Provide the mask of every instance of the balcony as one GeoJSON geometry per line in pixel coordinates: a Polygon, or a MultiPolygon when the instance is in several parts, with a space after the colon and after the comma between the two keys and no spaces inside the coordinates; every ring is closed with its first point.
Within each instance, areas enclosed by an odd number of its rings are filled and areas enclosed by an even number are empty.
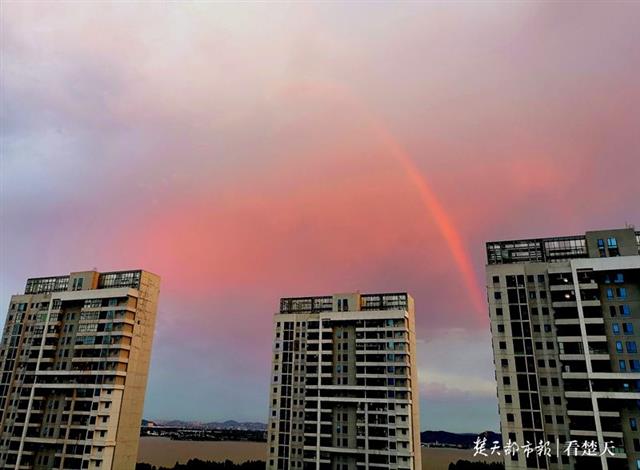
{"type": "MultiPolygon", "coordinates": [[[[576,317],[569,318],[555,318],[555,325],[571,325],[580,323],[580,318],[576,317]]],[[[584,321],[585,324],[604,324],[604,318],[600,317],[594,317],[586,318],[585,316],[584,321]]]]}

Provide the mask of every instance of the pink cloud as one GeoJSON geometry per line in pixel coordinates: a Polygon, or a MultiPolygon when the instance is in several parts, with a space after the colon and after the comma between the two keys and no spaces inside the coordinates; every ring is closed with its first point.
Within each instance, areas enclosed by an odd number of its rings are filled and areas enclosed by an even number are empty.
{"type": "MultiPolygon", "coordinates": [[[[199,357],[226,357],[236,341],[248,345],[237,358],[240,384],[255,379],[247,398],[259,415],[267,378],[261,375],[270,347],[270,321],[280,296],[328,293],[349,290],[408,290],[417,298],[419,336],[453,328],[486,329],[486,317],[469,293],[473,279],[482,288],[485,240],[567,234],[637,221],[640,94],[638,86],[640,11],[635,4],[586,6],[433,4],[372,5],[363,16],[360,5],[305,5],[282,8],[253,5],[67,5],[14,3],[6,6],[2,42],[5,61],[3,167],[2,296],[19,289],[27,277],[81,269],[141,267],[157,272],[164,279],[157,347],[156,387],[170,388],[199,357]],[[322,90],[304,88],[308,83],[333,84],[322,90]],[[437,203],[429,211],[424,204],[430,194],[437,203]],[[428,182],[428,191],[420,190],[422,178],[428,182]],[[399,147],[406,159],[392,156],[399,147]]],[[[209,393],[231,398],[233,394],[206,375],[209,393]]],[[[152,398],[152,410],[165,406],[189,408],[166,397],[152,398]]],[[[217,361],[213,373],[232,373],[217,361]]]]}

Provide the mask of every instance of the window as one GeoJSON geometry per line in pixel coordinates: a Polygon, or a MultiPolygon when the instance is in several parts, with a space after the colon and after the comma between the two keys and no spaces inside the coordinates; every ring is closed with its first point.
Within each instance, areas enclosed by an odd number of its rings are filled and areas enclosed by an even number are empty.
{"type": "Polygon", "coordinates": [[[510,413],[508,413],[507,416],[507,421],[510,422],[514,422],[514,415],[510,413]]]}
{"type": "Polygon", "coordinates": [[[620,334],[620,325],[618,323],[614,323],[613,322],[612,327],[613,334],[620,334]]]}
{"type": "Polygon", "coordinates": [[[633,334],[634,330],[633,325],[632,323],[623,323],[623,330],[625,334],[633,334]]]}
{"type": "Polygon", "coordinates": [[[619,256],[619,251],[616,238],[611,237],[607,239],[607,243],[610,257],[611,256],[619,256]]]}
{"type": "Polygon", "coordinates": [[[626,305],[621,305],[619,306],[620,314],[623,316],[628,316],[632,313],[631,312],[630,306],[625,304],[626,305]]]}
{"type": "Polygon", "coordinates": [[[513,319],[520,319],[520,310],[518,306],[519,305],[511,305],[509,306],[509,310],[510,318],[513,319]]]}
{"type": "Polygon", "coordinates": [[[501,308],[496,308],[496,316],[503,316],[503,309],[501,308]]]}
{"type": "Polygon", "coordinates": [[[626,371],[626,362],[623,360],[619,360],[619,370],[622,372],[626,371]]]}
{"type": "Polygon", "coordinates": [[[498,324],[497,327],[497,331],[501,333],[503,333],[505,331],[504,326],[503,324],[498,324]]]}
{"type": "Polygon", "coordinates": [[[629,421],[629,423],[631,430],[636,431],[638,430],[637,423],[637,419],[635,418],[630,418],[629,421]]]}
{"type": "Polygon", "coordinates": [[[102,306],[102,299],[86,299],[84,302],[83,308],[97,308],[102,306]]]}
{"type": "Polygon", "coordinates": [[[616,352],[621,353],[623,352],[623,345],[622,341],[616,341],[616,352]]]}
{"type": "Polygon", "coordinates": [[[505,350],[507,349],[506,342],[502,341],[499,342],[499,347],[501,350],[505,350]]]}
{"type": "Polygon", "coordinates": [[[505,403],[511,404],[512,402],[512,395],[508,394],[506,394],[505,397],[505,403]]]}
{"type": "Polygon", "coordinates": [[[622,299],[628,298],[627,297],[627,289],[623,287],[619,287],[621,288],[617,288],[617,296],[622,299]]]}
{"type": "Polygon", "coordinates": [[[630,365],[630,369],[633,371],[639,371],[640,369],[640,360],[631,360],[629,361],[630,365]]]}
{"type": "Polygon", "coordinates": [[[545,324],[544,327],[544,332],[548,332],[547,333],[551,332],[551,325],[549,324],[545,324]]]}
{"type": "Polygon", "coordinates": [[[510,377],[505,376],[504,378],[503,376],[503,384],[506,385],[510,385],[510,377]]]}
{"type": "Polygon", "coordinates": [[[495,291],[494,294],[494,299],[496,300],[500,300],[501,298],[501,292],[499,291],[495,291]]]}
{"type": "Polygon", "coordinates": [[[614,296],[613,289],[611,288],[607,288],[606,291],[606,296],[608,300],[613,300],[614,296]]]}
{"type": "Polygon", "coordinates": [[[494,284],[498,284],[499,282],[499,276],[493,276],[493,278],[492,279],[494,284]]]}
{"type": "Polygon", "coordinates": [[[501,366],[504,367],[508,367],[508,359],[501,359],[501,366]]]}
{"type": "Polygon", "coordinates": [[[604,239],[598,239],[597,242],[598,249],[600,257],[605,257],[606,255],[604,241],[604,239]]]}
{"type": "Polygon", "coordinates": [[[614,280],[615,283],[624,283],[624,274],[622,273],[616,273],[614,280]]]}

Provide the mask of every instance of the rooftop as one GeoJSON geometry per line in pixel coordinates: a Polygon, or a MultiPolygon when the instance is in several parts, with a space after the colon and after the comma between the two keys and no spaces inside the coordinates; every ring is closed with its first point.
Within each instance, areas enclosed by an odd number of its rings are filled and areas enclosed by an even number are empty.
{"type": "MultiPolygon", "coordinates": [[[[316,313],[334,310],[334,296],[318,296],[314,297],[292,297],[280,299],[280,308],[279,313],[316,313]]],[[[359,294],[360,300],[359,310],[405,310],[408,305],[408,294],[405,292],[401,293],[389,293],[359,294]]]]}
{"type": "MultiPolygon", "coordinates": [[[[136,289],[140,288],[140,279],[142,270],[133,270],[129,271],[120,271],[99,273],[97,289],[120,287],[128,287],[136,289]]],[[[63,276],[58,276],[31,278],[27,280],[24,294],[35,294],[66,291],[69,290],[69,282],[72,275],[65,275],[63,276]]]]}
{"type": "MultiPolygon", "coordinates": [[[[570,236],[499,241],[486,242],[487,264],[507,264],[523,262],[549,262],[590,257],[587,242],[587,235],[570,236]]],[[[635,231],[637,253],[640,254],[640,231],[635,231]]]]}

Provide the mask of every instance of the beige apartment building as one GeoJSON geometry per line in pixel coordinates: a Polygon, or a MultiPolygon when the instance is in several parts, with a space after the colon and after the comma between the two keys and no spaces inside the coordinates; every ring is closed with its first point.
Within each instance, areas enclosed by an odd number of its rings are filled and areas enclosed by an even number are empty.
{"type": "Polygon", "coordinates": [[[95,271],[77,272],[62,276],[28,279],[24,293],[11,297],[0,350],[0,469],[96,469],[133,470],[136,462],[141,421],[159,293],[159,277],[144,271],[132,271],[99,273],[95,271]]]}
{"type": "Polygon", "coordinates": [[[407,293],[374,294],[347,293],[320,297],[282,298],[279,311],[274,318],[274,339],[268,434],[269,455],[267,469],[312,469],[317,470],[396,469],[421,470],[420,449],[419,398],[416,361],[416,338],[414,301],[407,293]]]}
{"type": "Polygon", "coordinates": [[[640,469],[640,357],[638,353],[640,324],[640,233],[631,228],[588,232],[580,236],[488,242],[486,274],[502,437],[504,443],[530,444],[550,443],[549,454],[533,452],[526,456],[522,451],[505,457],[505,469],[640,469]]]}

